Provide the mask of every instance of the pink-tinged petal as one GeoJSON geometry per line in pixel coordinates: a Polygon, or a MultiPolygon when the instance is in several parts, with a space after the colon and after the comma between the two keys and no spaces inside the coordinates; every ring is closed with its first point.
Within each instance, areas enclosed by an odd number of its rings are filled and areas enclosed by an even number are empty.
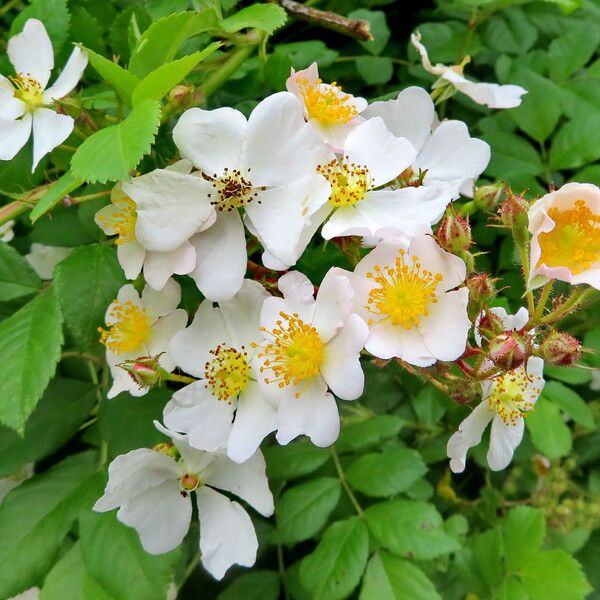
{"type": "Polygon", "coordinates": [[[228,569],[235,564],[250,567],[255,563],[258,544],[253,524],[245,510],[236,502],[231,501],[221,494],[205,486],[196,491],[196,497],[200,527],[200,548],[202,564],[211,575],[217,579],[222,579],[228,569]]]}
{"type": "MultiPolygon", "coordinates": [[[[140,273],[146,257],[146,250],[135,240],[134,240],[117,245],[117,254],[119,263],[122,268],[126,278],[129,280],[135,280],[140,273]]],[[[115,207],[112,204],[104,208],[115,207]]]]}
{"type": "Polygon", "coordinates": [[[175,126],[173,132],[173,139],[182,156],[190,160],[194,166],[210,176],[221,176],[225,168],[233,169],[241,167],[242,148],[246,138],[248,122],[242,113],[229,107],[224,107],[212,110],[206,110],[198,108],[192,108],[184,112],[175,126]]]}
{"type": "MultiPolygon", "coordinates": [[[[305,69],[297,71],[292,67],[290,76],[286,81],[286,87],[288,91],[292,93],[303,103],[303,97],[298,84],[298,80],[305,81],[311,84],[315,84],[319,78],[318,67],[317,63],[313,62],[310,66],[305,69]]],[[[305,117],[309,114],[305,112],[305,117]]]]}
{"type": "Polygon", "coordinates": [[[312,323],[323,342],[328,342],[344,325],[347,318],[351,311],[353,292],[349,279],[345,271],[334,266],[326,274],[321,283],[316,297],[314,315],[312,323]]]}
{"type": "Polygon", "coordinates": [[[17,74],[25,74],[34,78],[44,89],[47,85],[51,71],[54,65],[53,48],[43,23],[37,19],[27,19],[22,32],[9,39],[7,51],[8,56],[17,74]]]}
{"type": "Polygon", "coordinates": [[[32,174],[42,158],[67,139],[73,130],[74,126],[74,119],[68,115],[59,114],[50,109],[44,108],[37,108],[33,114],[33,157],[32,174]]]}
{"type": "Polygon", "coordinates": [[[344,400],[354,400],[362,395],[364,386],[364,375],[360,361],[360,353],[369,335],[369,328],[360,316],[354,314],[350,314],[343,327],[327,345],[325,351],[325,361],[319,370],[332,392],[338,397],[344,400]]]}
{"type": "Polygon", "coordinates": [[[507,467],[511,461],[515,450],[520,443],[522,439],[524,431],[524,422],[523,418],[518,419],[515,425],[507,425],[499,416],[495,416],[492,422],[490,438],[490,443],[487,455],[487,460],[488,464],[493,471],[498,471],[507,467]]]}
{"type": "Polygon", "coordinates": [[[194,268],[196,264],[196,253],[195,249],[188,241],[181,246],[170,252],[151,252],[145,253],[144,276],[148,284],[155,290],[162,290],[170,277],[174,274],[183,275],[190,273],[194,268]]]}
{"type": "Polygon", "coordinates": [[[75,87],[81,78],[88,63],[88,57],[80,48],[75,47],[62,72],[52,86],[46,90],[45,95],[46,101],[52,101],[62,98],[71,92],[75,87]]]}
{"type": "Polygon", "coordinates": [[[375,356],[383,359],[398,358],[416,366],[430,366],[435,363],[436,359],[426,345],[418,328],[414,327],[407,330],[400,326],[395,326],[387,321],[381,321],[371,327],[369,336],[365,344],[365,349],[375,356]]]}

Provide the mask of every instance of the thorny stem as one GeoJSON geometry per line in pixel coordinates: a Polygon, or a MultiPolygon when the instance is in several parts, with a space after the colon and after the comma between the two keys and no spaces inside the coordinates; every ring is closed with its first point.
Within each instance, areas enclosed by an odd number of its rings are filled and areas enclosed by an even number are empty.
{"type": "Polygon", "coordinates": [[[364,513],[359,503],[350,487],[348,483],[336,450],[334,446],[331,447],[331,452],[337,473],[340,482],[357,513],[361,518],[364,517],[364,513]]]}
{"type": "Polygon", "coordinates": [[[549,280],[543,287],[538,299],[538,302],[530,321],[532,324],[534,323],[543,316],[545,308],[551,293],[554,284],[554,280],[549,280]]]}
{"type": "Polygon", "coordinates": [[[529,248],[528,243],[523,243],[515,241],[515,243],[520,259],[524,278],[527,288],[526,295],[529,314],[533,315],[535,311],[535,304],[532,290],[528,289],[529,278],[530,276],[530,271],[529,248]]]}
{"type": "Polygon", "coordinates": [[[578,305],[592,295],[594,291],[593,288],[587,288],[583,286],[579,286],[559,307],[539,319],[539,323],[546,324],[554,322],[563,318],[576,309],[578,305]]]}

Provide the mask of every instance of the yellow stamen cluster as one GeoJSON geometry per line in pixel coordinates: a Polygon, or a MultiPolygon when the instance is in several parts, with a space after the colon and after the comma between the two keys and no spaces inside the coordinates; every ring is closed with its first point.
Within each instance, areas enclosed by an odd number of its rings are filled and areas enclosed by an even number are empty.
{"type": "Polygon", "coordinates": [[[214,357],[205,363],[204,371],[205,387],[211,391],[214,396],[223,401],[228,401],[232,398],[236,398],[247,385],[251,377],[251,370],[247,353],[242,345],[241,350],[225,345],[219,345],[209,353],[214,357]]]}
{"type": "Polygon", "coordinates": [[[538,388],[533,386],[534,380],[541,380],[540,376],[535,377],[528,374],[524,365],[495,377],[487,399],[489,407],[499,415],[505,424],[515,426],[520,418],[525,417],[527,412],[532,410],[539,393],[538,388]]]}
{"type": "Polygon", "coordinates": [[[257,197],[257,193],[254,189],[251,182],[247,178],[243,176],[239,170],[230,170],[227,166],[221,176],[214,174],[211,180],[216,193],[208,195],[215,198],[210,202],[218,211],[223,212],[225,211],[230,212],[236,208],[245,206],[257,197]]]}
{"type": "Polygon", "coordinates": [[[310,117],[324,124],[343,124],[348,122],[359,114],[355,106],[351,102],[352,96],[348,94],[342,94],[342,88],[336,82],[332,82],[329,86],[324,86],[322,80],[318,79],[313,82],[308,81],[306,78],[296,78],[296,82],[308,113],[310,117]]]}
{"type": "Polygon", "coordinates": [[[589,209],[584,200],[576,200],[574,208],[567,210],[561,210],[556,207],[551,207],[548,212],[548,216],[556,223],[553,231],[540,233],[538,238],[541,251],[541,255],[537,266],[544,264],[549,267],[566,267],[575,275],[591,268],[600,261],[600,215],[594,213],[589,209]]]}
{"type": "MultiPolygon", "coordinates": [[[[374,315],[383,315],[383,320],[389,319],[393,325],[402,327],[407,330],[419,325],[421,317],[429,315],[428,306],[437,302],[436,289],[438,284],[444,277],[440,274],[435,274],[421,267],[417,256],[412,256],[412,264],[407,264],[405,260],[405,251],[401,249],[393,267],[375,265],[372,272],[367,273],[367,278],[371,279],[378,285],[369,292],[366,309],[374,315]]],[[[369,325],[373,324],[376,320],[370,318],[369,325]]]]}
{"type": "Polygon", "coordinates": [[[316,170],[325,177],[331,183],[331,193],[329,199],[329,203],[336,207],[352,206],[364,199],[368,191],[375,186],[368,169],[364,166],[349,162],[347,158],[342,163],[335,159],[325,165],[319,165],[316,170]]]}
{"type": "Polygon", "coordinates": [[[43,87],[37,80],[26,74],[22,73],[18,73],[16,77],[9,77],[15,89],[14,96],[24,102],[27,106],[28,110],[32,111],[43,104],[43,87]]]}
{"type": "Polygon", "coordinates": [[[98,220],[105,230],[114,232],[118,236],[115,242],[118,245],[126,243],[135,240],[135,228],[137,217],[136,204],[132,199],[125,195],[121,195],[110,200],[118,209],[109,217],[102,215],[98,215],[98,220]]]}
{"type": "Polygon", "coordinates": [[[302,320],[297,313],[289,314],[282,311],[278,315],[282,318],[276,321],[276,327],[270,331],[261,326],[261,331],[272,337],[272,341],[265,344],[257,357],[266,359],[260,369],[261,373],[267,370],[272,371],[274,378],[265,377],[265,383],[277,383],[280,388],[290,385],[296,385],[319,374],[319,370],[324,358],[324,344],[316,329],[302,320]]]}
{"type": "Polygon", "coordinates": [[[146,312],[143,308],[129,300],[124,302],[115,301],[112,307],[110,315],[116,321],[107,328],[109,329],[99,328],[100,336],[100,342],[113,352],[119,354],[130,352],[138,349],[142,350],[145,344],[149,339],[151,331],[151,326],[149,318],[146,312]]]}

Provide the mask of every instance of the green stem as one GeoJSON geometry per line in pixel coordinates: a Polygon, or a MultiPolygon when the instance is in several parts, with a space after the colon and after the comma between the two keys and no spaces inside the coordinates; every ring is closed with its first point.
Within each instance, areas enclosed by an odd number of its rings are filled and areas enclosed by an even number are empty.
{"type": "Polygon", "coordinates": [[[98,365],[102,365],[104,363],[101,359],[94,355],[86,353],[82,353],[75,351],[66,351],[61,354],[61,359],[68,358],[77,358],[88,361],[94,363],[98,365]]]}
{"type": "Polygon", "coordinates": [[[231,77],[235,72],[255,50],[258,44],[257,43],[252,45],[244,46],[233,51],[225,63],[202,84],[201,89],[202,95],[204,99],[208,98],[221,88],[231,77]]]}
{"type": "Polygon", "coordinates": [[[179,592],[187,580],[191,575],[198,565],[200,560],[200,553],[197,551],[186,569],[186,570],[180,582],[177,586],[177,591],[179,592]]]}
{"type": "Polygon", "coordinates": [[[540,324],[548,324],[560,320],[576,309],[578,305],[582,303],[588,297],[594,292],[594,288],[590,288],[582,286],[576,288],[569,298],[553,311],[538,320],[540,324]]]}
{"type": "Polygon", "coordinates": [[[534,313],[531,317],[531,322],[534,323],[543,316],[544,311],[552,290],[554,284],[554,280],[549,280],[544,286],[539,296],[537,305],[534,313]]]}
{"type": "Polygon", "coordinates": [[[283,554],[283,549],[280,543],[277,546],[277,557],[278,569],[284,594],[284,600],[289,600],[289,596],[286,583],[286,575],[284,559],[283,554]]]}
{"type": "Polygon", "coordinates": [[[363,510],[350,487],[347,481],[341,464],[336,450],[334,446],[331,447],[331,452],[337,473],[340,482],[358,515],[362,518],[364,514],[363,510]]]}
{"type": "Polygon", "coordinates": [[[111,190],[105,190],[103,191],[86,195],[76,196],[72,197],[71,204],[77,204],[111,195],[111,190]]]}
{"type": "Polygon", "coordinates": [[[0,8],[0,16],[2,16],[21,3],[21,0],[10,0],[4,4],[5,5],[0,8]]]}
{"type": "Polygon", "coordinates": [[[528,243],[521,243],[517,242],[516,245],[520,259],[526,288],[526,295],[529,314],[533,315],[535,311],[535,306],[533,292],[528,288],[530,275],[529,252],[529,247],[528,243]]]}

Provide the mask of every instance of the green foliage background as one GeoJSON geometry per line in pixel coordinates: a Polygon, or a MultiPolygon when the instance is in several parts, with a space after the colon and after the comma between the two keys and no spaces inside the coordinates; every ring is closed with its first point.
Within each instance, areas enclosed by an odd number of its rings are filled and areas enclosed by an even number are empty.
{"type": "MultiPolygon", "coordinates": [[[[96,332],[106,308],[124,281],[113,249],[92,219],[106,198],[65,206],[60,201],[65,194],[94,194],[135,169],[143,172],[168,163],[175,153],[169,134],[177,112],[176,97],[165,95],[184,79],[201,91],[197,101],[207,107],[234,106],[247,114],[264,95],[283,89],[291,67],[302,68],[317,60],[324,80],[335,80],[351,93],[371,99],[391,96],[407,85],[429,86],[434,78],[423,71],[407,41],[411,30],[420,29],[433,62],[459,63],[466,53],[473,57],[466,73],[482,80],[521,84],[530,91],[519,108],[492,112],[459,94],[439,107],[444,117],[461,119],[493,148],[485,179],[501,179],[531,197],[570,180],[600,183],[600,1],[463,0],[410,3],[381,0],[328,0],[312,4],[370,22],[375,41],[362,42],[287,18],[276,5],[249,6],[230,0],[36,0],[7,2],[0,10],[0,49],[29,16],[43,19],[55,46],[57,66],[64,63],[73,42],[93,51],[80,97],[82,106],[97,118],[98,133],[84,127],[85,143],[75,135],[65,144],[79,147],[74,155],[58,149],[31,175],[29,146],[11,163],[0,163],[0,193],[5,203],[46,182],[31,213],[22,211],[11,246],[0,243],[0,476],[5,477],[35,460],[37,473],[0,504],[0,599],[35,585],[42,587],[41,599],[162,600],[174,579],[182,598],[330,600],[457,599],[563,600],[600,597],[600,405],[589,368],[546,368],[547,384],[510,468],[494,474],[485,465],[486,442],[475,450],[464,475],[449,477],[445,443],[468,410],[393,364],[383,370],[366,363],[367,385],[359,404],[343,406],[343,431],[333,450],[316,448],[303,441],[264,450],[277,513],[273,520],[254,519],[261,543],[254,570],[231,569],[223,583],[215,583],[196,566],[198,530],[193,528],[183,547],[159,558],[144,554],[134,531],[119,524],[113,514],[95,515],[89,509],[104,487],[106,462],[123,452],[162,441],[153,426],[171,392],[164,388],[137,399],[124,394],[106,403],[107,374],[96,332]],[[52,286],[40,281],[23,257],[32,242],[77,248],[58,266],[52,286]],[[233,66],[225,78],[221,68],[228,59],[233,66]],[[216,38],[237,44],[213,45],[216,38]]],[[[512,243],[500,230],[487,227],[487,214],[474,213],[474,236],[484,253],[476,266],[500,278],[501,306],[518,309],[523,291],[512,243]]],[[[298,265],[316,284],[331,265],[350,266],[345,256],[334,246],[315,241],[298,265]]],[[[572,316],[567,327],[591,349],[600,352],[600,328],[596,308],[572,316]]],[[[194,311],[200,298],[184,279],[184,307],[194,311]]],[[[584,355],[585,365],[600,368],[600,353],[584,355]]],[[[3,54],[0,73],[11,72],[3,54]]]]}

